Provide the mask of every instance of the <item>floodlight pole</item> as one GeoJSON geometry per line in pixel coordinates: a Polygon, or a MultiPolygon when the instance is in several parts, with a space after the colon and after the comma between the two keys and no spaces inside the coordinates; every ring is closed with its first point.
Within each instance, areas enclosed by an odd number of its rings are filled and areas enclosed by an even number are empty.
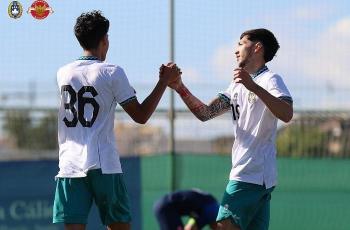
{"type": "MultiPolygon", "coordinates": [[[[169,111],[170,133],[169,148],[170,152],[171,174],[171,189],[173,192],[176,188],[176,167],[175,146],[175,124],[174,94],[174,90],[170,90],[170,98],[169,111]]],[[[171,62],[174,62],[174,49],[175,43],[174,34],[174,1],[176,0],[169,0],[169,16],[170,14],[169,23],[169,49],[170,51],[169,56],[171,62]]]]}

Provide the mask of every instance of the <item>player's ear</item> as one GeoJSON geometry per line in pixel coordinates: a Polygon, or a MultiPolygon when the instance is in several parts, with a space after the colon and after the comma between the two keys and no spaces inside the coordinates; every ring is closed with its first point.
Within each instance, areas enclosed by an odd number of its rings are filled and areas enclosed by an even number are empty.
{"type": "Polygon", "coordinates": [[[102,41],[104,45],[108,44],[108,34],[105,34],[102,40],[102,41]]]}
{"type": "Polygon", "coordinates": [[[257,42],[255,45],[255,49],[254,47],[255,52],[258,52],[263,49],[263,46],[261,42],[257,42]]]}

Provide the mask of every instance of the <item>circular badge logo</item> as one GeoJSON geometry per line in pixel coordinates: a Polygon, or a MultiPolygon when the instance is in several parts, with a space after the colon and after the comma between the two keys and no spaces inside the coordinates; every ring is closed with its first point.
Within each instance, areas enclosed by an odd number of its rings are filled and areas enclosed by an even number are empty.
{"type": "Polygon", "coordinates": [[[253,92],[249,91],[248,98],[249,103],[254,103],[256,100],[257,99],[255,94],[253,92]]]}
{"type": "Polygon", "coordinates": [[[29,8],[27,12],[28,13],[30,13],[34,18],[39,20],[44,19],[53,12],[52,8],[50,7],[46,1],[42,0],[37,0],[32,3],[32,4],[29,8]]]}
{"type": "Polygon", "coordinates": [[[13,1],[9,4],[8,9],[8,15],[12,18],[16,19],[20,18],[23,12],[23,8],[21,4],[17,1],[13,1]]]}

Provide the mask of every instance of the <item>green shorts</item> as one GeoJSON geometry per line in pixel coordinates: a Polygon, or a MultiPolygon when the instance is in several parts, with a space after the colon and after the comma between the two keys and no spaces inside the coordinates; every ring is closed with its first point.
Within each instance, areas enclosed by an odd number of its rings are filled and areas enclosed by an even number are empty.
{"type": "Polygon", "coordinates": [[[92,205],[93,199],[98,208],[101,220],[104,225],[109,225],[118,222],[127,223],[131,222],[131,218],[129,204],[129,200],[123,178],[123,174],[102,174],[101,169],[96,169],[88,172],[86,177],[78,178],[58,178],[57,181],[55,196],[53,208],[53,223],[80,224],[87,224],[88,215],[92,205]]]}
{"type": "Polygon", "coordinates": [[[221,203],[217,217],[217,221],[219,221],[230,218],[234,224],[239,226],[241,230],[267,230],[269,226],[270,212],[270,208],[271,192],[273,191],[274,187],[267,189],[263,186],[239,181],[235,181],[231,180],[228,184],[221,203]]]}

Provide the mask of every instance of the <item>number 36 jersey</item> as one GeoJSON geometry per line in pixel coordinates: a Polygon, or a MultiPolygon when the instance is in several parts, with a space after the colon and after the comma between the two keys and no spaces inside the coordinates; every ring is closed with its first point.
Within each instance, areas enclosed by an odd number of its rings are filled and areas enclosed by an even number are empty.
{"type": "Polygon", "coordinates": [[[101,168],[102,172],[106,174],[111,173],[122,173],[119,156],[114,135],[114,122],[115,108],[117,103],[122,104],[135,97],[135,91],[129,84],[127,77],[122,68],[96,60],[78,60],[59,68],[57,75],[57,81],[60,92],[60,104],[58,118],[59,165],[59,172],[57,177],[85,177],[88,170],[92,169],[101,168]]]}

